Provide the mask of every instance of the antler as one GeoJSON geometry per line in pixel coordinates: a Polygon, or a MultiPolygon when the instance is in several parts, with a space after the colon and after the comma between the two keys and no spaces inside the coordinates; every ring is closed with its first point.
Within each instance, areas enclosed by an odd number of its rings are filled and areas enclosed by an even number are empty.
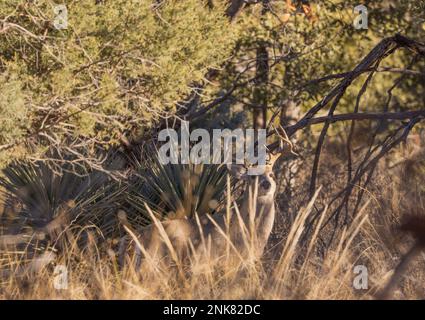
{"type": "Polygon", "coordinates": [[[273,165],[279,157],[283,155],[284,154],[291,154],[297,156],[299,155],[293,150],[295,149],[294,145],[288,136],[285,129],[280,125],[279,124],[279,128],[277,128],[272,125],[272,128],[274,132],[275,132],[279,139],[278,144],[279,142],[279,146],[273,150],[270,150],[269,155],[270,159],[269,160],[269,164],[273,165]]]}

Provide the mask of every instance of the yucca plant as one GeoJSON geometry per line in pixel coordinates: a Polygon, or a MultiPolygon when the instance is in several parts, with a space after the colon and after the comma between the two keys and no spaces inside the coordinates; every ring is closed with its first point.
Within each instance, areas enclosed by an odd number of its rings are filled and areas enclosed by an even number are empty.
{"type": "MultiPolygon", "coordinates": [[[[227,181],[226,174],[226,167],[222,165],[212,164],[162,164],[159,159],[156,151],[143,153],[146,155],[153,155],[141,161],[134,161],[135,174],[129,182],[129,189],[127,199],[127,211],[129,218],[139,225],[150,224],[150,219],[145,204],[160,218],[173,218],[192,217],[195,213],[202,214],[208,213],[213,214],[222,204],[227,181]]],[[[231,181],[232,188],[235,181],[231,181]]]]}
{"type": "Polygon", "coordinates": [[[15,161],[3,170],[3,175],[0,179],[0,185],[4,190],[4,197],[7,202],[19,203],[19,210],[15,214],[12,223],[16,232],[31,230],[43,229],[62,214],[67,216],[61,218],[62,222],[67,224],[64,229],[73,225],[82,227],[92,225],[99,227],[102,232],[108,233],[112,232],[113,226],[114,201],[117,196],[117,192],[121,190],[111,183],[109,177],[104,173],[93,171],[86,171],[82,168],[77,168],[66,163],[62,165],[61,172],[57,172],[44,162],[15,161]]]}

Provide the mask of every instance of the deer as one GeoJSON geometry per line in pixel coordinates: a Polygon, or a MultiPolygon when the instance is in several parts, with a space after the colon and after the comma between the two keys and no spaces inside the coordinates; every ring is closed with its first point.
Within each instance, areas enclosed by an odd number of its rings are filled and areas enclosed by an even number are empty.
{"type": "Polygon", "coordinates": [[[158,221],[150,211],[153,223],[138,230],[133,229],[126,220],[124,211],[118,212],[118,218],[128,233],[120,239],[118,251],[118,263],[122,268],[129,258],[137,269],[141,268],[142,256],[155,265],[164,261],[176,260],[183,261],[191,252],[198,256],[208,253],[209,258],[218,259],[229,253],[236,255],[241,259],[247,258],[248,250],[255,259],[260,259],[262,256],[273,227],[275,218],[275,195],[277,186],[273,169],[274,164],[282,153],[268,153],[268,159],[261,169],[259,175],[249,175],[247,167],[241,164],[228,164],[227,168],[230,174],[238,180],[244,181],[244,190],[241,204],[230,215],[228,210],[210,215],[206,214],[199,216],[158,221]],[[251,241],[251,245],[247,246],[247,241],[251,241]],[[133,260],[130,259],[133,252],[133,260]]]}

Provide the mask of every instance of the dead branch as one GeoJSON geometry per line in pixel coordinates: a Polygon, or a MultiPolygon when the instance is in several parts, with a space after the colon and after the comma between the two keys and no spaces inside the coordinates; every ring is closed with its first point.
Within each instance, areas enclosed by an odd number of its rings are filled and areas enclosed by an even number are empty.
{"type": "MultiPolygon", "coordinates": [[[[336,122],[352,121],[347,141],[347,185],[333,197],[330,205],[335,202],[340,202],[321,228],[323,228],[333,219],[336,231],[341,211],[345,206],[346,217],[343,223],[348,223],[348,203],[354,188],[358,186],[360,190],[354,205],[353,217],[360,204],[365,190],[371,180],[374,171],[380,159],[407,137],[414,126],[425,118],[425,108],[419,110],[399,112],[391,112],[389,108],[392,97],[392,90],[399,86],[407,75],[420,75],[422,74],[410,69],[414,64],[425,57],[425,45],[397,34],[378,43],[370,52],[352,71],[328,76],[308,82],[305,86],[333,79],[340,79],[339,83],[319,102],[310,109],[299,121],[292,125],[288,125],[281,129],[287,133],[288,137],[294,136],[296,132],[317,124],[324,124],[317,143],[310,181],[310,195],[314,192],[318,175],[321,151],[330,125],[336,122]],[[384,72],[387,71],[394,71],[401,74],[387,91],[388,97],[384,104],[382,112],[359,112],[361,99],[376,72],[384,72]],[[374,131],[370,135],[368,149],[364,155],[362,160],[353,174],[353,161],[351,155],[351,142],[356,121],[377,121],[374,131]],[[341,114],[336,114],[338,104],[352,82],[364,73],[369,73],[357,96],[353,112],[341,114]],[[406,69],[394,70],[390,68],[379,68],[380,62],[400,48],[404,48],[414,53],[414,57],[406,69]],[[380,142],[375,141],[387,121],[401,121],[402,125],[388,135],[380,142]],[[317,116],[318,112],[322,112],[329,105],[326,116],[317,116]],[[402,123],[407,119],[408,123],[402,123]],[[360,183],[365,176],[364,182],[360,183]]],[[[279,142],[277,141],[268,146],[269,150],[274,150],[279,147],[279,142]]],[[[312,221],[313,223],[320,214],[319,208],[312,221]]],[[[270,131],[269,135],[274,134],[270,131]]]]}

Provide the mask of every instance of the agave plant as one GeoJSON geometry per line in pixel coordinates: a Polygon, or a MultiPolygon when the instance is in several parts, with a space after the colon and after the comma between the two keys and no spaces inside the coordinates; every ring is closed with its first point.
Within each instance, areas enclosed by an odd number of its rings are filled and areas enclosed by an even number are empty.
{"type": "MultiPolygon", "coordinates": [[[[219,208],[223,201],[227,182],[226,175],[226,167],[214,164],[162,164],[159,160],[157,152],[146,152],[147,154],[153,155],[143,161],[135,161],[134,165],[136,173],[130,181],[127,199],[129,218],[137,224],[148,224],[150,220],[145,204],[160,218],[174,218],[191,217],[196,213],[200,214],[213,213],[219,208]]],[[[231,187],[235,185],[231,180],[231,187]]]]}

